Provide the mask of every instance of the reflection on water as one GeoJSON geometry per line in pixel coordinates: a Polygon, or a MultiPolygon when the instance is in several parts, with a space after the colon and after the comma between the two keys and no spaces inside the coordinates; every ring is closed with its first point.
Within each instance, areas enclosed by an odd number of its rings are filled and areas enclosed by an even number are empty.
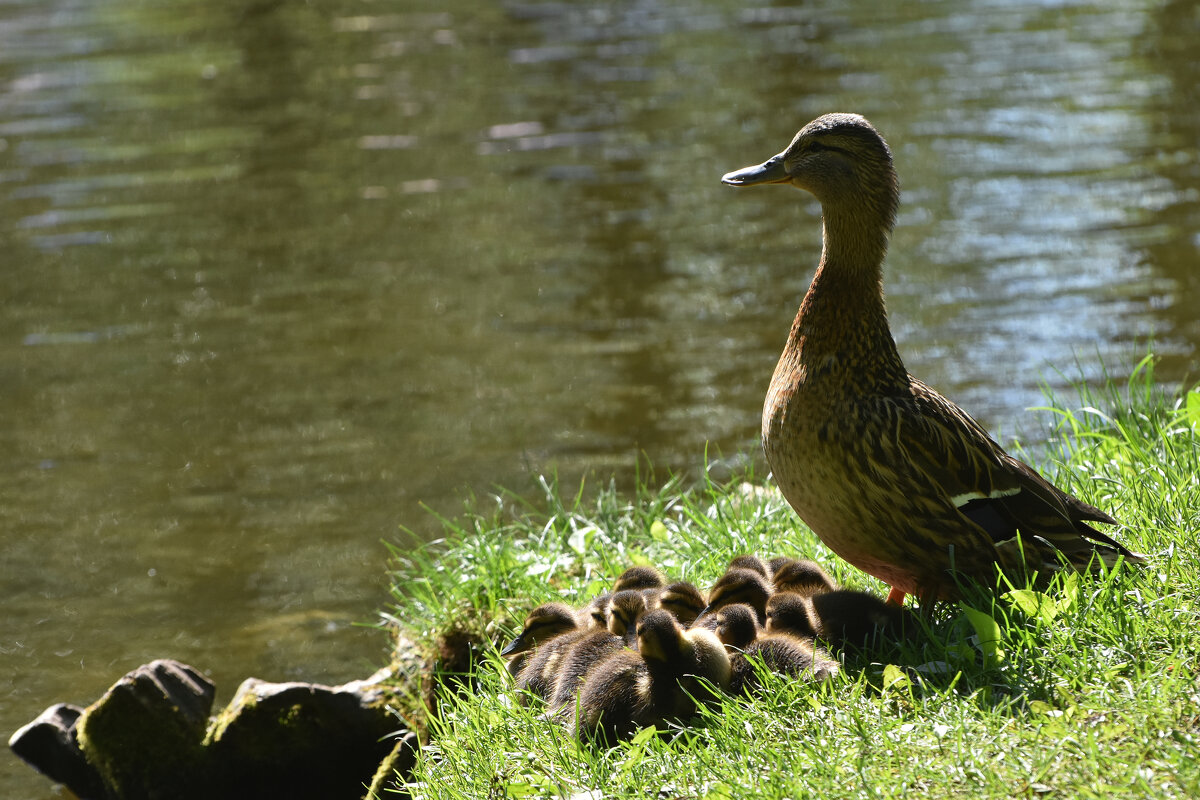
{"type": "MultiPolygon", "coordinates": [[[[1153,334],[1167,380],[1195,373],[1200,232],[1200,70],[1190,51],[1200,25],[1194,4],[823,3],[753,8],[714,2],[428,4],[429,11],[363,0],[318,4],[16,1],[0,7],[0,239],[6,312],[0,322],[3,583],[7,588],[0,721],[10,731],[56,700],[89,701],[125,670],[156,656],[179,657],[213,673],[225,699],[244,675],[341,681],[364,675],[382,660],[387,642],[353,627],[384,601],[383,540],[434,529],[421,503],[453,515],[463,493],[524,484],[530,471],[557,469],[570,482],[588,471],[628,483],[639,451],[663,468],[694,469],[706,450],[754,453],[763,389],[819,251],[818,211],[808,197],[785,189],[741,194],[720,187],[719,175],[778,150],[801,124],[825,110],[863,111],[892,141],[905,194],[886,278],[894,331],[911,369],[1002,432],[1038,431],[1024,407],[1039,403],[1038,381],[1126,368],[1153,334]]],[[[6,756],[0,788],[28,796],[46,785],[6,756]]]]}

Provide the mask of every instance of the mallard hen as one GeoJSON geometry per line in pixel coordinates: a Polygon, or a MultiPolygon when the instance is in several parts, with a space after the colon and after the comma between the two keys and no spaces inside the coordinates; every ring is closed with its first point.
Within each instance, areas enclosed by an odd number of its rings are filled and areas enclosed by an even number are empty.
{"type": "Polygon", "coordinates": [[[1143,559],[1088,523],[1118,524],[1110,515],[1057,489],[1028,466],[1005,452],[970,415],[907,372],[889,329],[882,288],[882,267],[898,204],[899,187],[889,146],[864,117],[840,113],[823,115],[802,128],[785,150],[761,164],[725,174],[726,185],[790,184],[813,194],[822,207],[823,252],[771,381],[762,417],[762,437],[767,461],[786,499],[819,538],[844,560],[891,585],[893,602],[910,592],[929,602],[957,597],[958,575],[992,586],[997,563],[1009,576],[1057,570],[1062,556],[1074,569],[1143,559]]]}

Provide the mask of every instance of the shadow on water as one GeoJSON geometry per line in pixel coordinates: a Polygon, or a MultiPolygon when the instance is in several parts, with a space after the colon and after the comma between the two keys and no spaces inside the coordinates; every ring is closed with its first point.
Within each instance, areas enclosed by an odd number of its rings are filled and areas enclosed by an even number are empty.
{"type": "MultiPolygon", "coordinates": [[[[89,702],[123,672],[154,657],[178,657],[212,673],[224,698],[245,675],[344,682],[382,662],[386,638],[353,628],[385,600],[383,539],[438,530],[421,504],[453,516],[464,494],[526,486],[530,473],[557,470],[568,486],[585,474],[627,485],[641,453],[662,470],[696,470],[706,452],[754,457],[763,390],[820,250],[818,208],[799,192],[734,193],[718,185],[721,173],[776,153],[802,123],[825,110],[862,110],[892,141],[905,194],[886,275],[894,331],[910,368],[1004,435],[1038,432],[1039,380],[1124,370],[1153,334],[1166,381],[1196,374],[1200,169],[1194,10],[1188,3],[1054,6],[920,3],[733,6],[714,2],[432,4],[422,11],[363,2],[60,3],[8,2],[0,12],[0,233],[6,312],[0,322],[3,579],[7,594],[0,720],[11,731],[54,701],[89,702]]],[[[0,763],[0,787],[28,797],[46,786],[11,758],[0,763]]]]}

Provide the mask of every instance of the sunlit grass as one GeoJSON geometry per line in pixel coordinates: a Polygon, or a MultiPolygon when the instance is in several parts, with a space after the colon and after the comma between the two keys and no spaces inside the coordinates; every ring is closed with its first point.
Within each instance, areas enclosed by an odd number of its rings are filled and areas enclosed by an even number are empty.
{"type": "MultiPolygon", "coordinates": [[[[682,731],[640,736],[611,750],[582,748],[538,708],[516,703],[495,647],[487,643],[465,687],[437,689],[438,709],[427,718],[429,738],[409,785],[415,797],[697,798],[1200,797],[1200,551],[1200,392],[1165,397],[1155,389],[1147,360],[1127,382],[1102,393],[1083,392],[1073,407],[1053,398],[1055,460],[1038,464],[1054,481],[1123,520],[1117,539],[1151,558],[1143,568],[1119,567],[1100,575],[1061,577],[1042,593],[1023,587],[997,599],[981,593],[936,615],[919,644],[891,646],[863,658],[843,654],[844,673],[822,686],[770,677],[766,694],[753,700],[727,698],[682,731]]],[[[610,489],[566,497],[548,480],[537,505],[500,495],[493,510],[446,522],[447,539],[406,558],[396,573],[393,623],[417,641],[429,642],[448,630],[500,644],[517,629],[526,610],[550,599],[582,604],[632,563],[653,563],[669,575],[707,586],[741,552],[815,557],[847,586],[881,592],[883,586],[837,560],[797,520],[778,493],[750,474],[729,485],[685,488],[674,480],[627,498],[610,489]]]]}

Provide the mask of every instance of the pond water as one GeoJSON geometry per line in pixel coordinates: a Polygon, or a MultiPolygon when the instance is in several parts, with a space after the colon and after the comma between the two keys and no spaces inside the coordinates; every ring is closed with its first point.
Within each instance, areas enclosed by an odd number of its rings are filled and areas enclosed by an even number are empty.
{"type": "MultiPolygon", "coordinates": [[[[758,418],[767,380],[820,250],[818,209],[808,196],[780,188],[738,192],[719,185],[720,174],[777,153],[804,122],[830,109],[864,112],[893,144],[904,193],[885,278],[894,333],[911,371],[943,390],[1003,437],[1044,431],[1039,384],[1127,372],[1153,339],[1164,381],[1195,378],[1200,337],[1200,61],[1200,12],[1194,2],[837,2],[753,6],[721,0],[570,2],[167,0],[9,0],[0,6],[0,388],[0,535],[5,614],[0,624],[0,727],[9,733],[55,701],[89,702],[125,671],[156,657],[181,658],[214,676],[222,703],[244,676],[340,682],[364,676],[386,660],[386,637],[361,628],[386,601],[385,541],[412,542],[439,530],[428,509],[454,516],[467,495],[528,488],[537,472],[629,485],[640,454],[664,470],[698,470],[706,455],[757,457],[758,418]]],[[[0,760],[0,795],[55,797],[50,785],[7,753],[0,760]]]]}

